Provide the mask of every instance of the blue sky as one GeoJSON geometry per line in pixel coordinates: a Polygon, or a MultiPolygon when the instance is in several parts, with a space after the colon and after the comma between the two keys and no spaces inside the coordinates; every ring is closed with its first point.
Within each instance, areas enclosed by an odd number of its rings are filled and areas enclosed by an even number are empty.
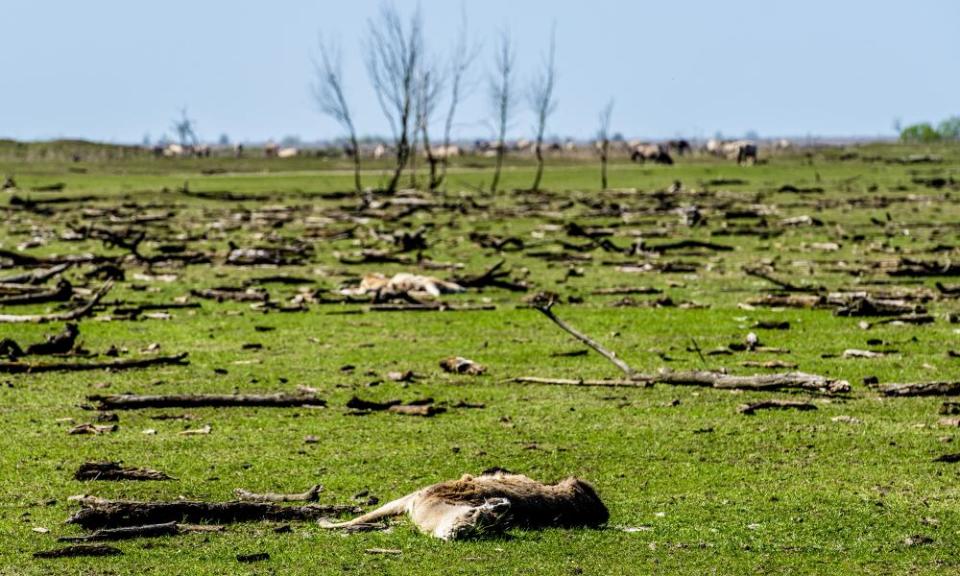
{"type": "MultiPolygon", "coordinates": [[[[472,35],[484,44],[474,70],[475,85],[463,107],[457,132],[460,137],[488,137],[486,83],[497,31],[508,26],[517,41],[519,83],[532,76],[547,45],[552,23],[556,23],[559,106],[547,133],[589,138],[595,131],[597,114],[609,97],[616,100],[612,129],[637,138],[708,137],[719,131],[732,137],[753,129],[761,135],[891,135],[894,117],[909,123],[960,114],[960,2],[953,0],[814,0],[782,2],[767,0],[588,0],[487,0],[464,2],[472,35]]],[[[344,53],[347,85],[360,133],[384,135],[388,131],[363,67],[362,41],[369,17],[377,15],[380,0],[85,0],[10,0],[3,8],[3,49],[0,54],[0,137],[31,139],[74,137],[130,143],[171,133],[171,121],[186,105],[202,139],[214,140],[225,132],[234,140],[261,140],[295,134],[309,140],[337,137],[337,126],[316,112],[309,90],[318,32],[340,39],[344,53]]],[[[441,58],[454,44],[462,4],[454,0],[421,0],[429,49],[441,58]]],[[[531,116],[523,109],[510,134],[515,137],[531,133],[531,116]]],[[[416,1],[396,0],[401,11],[414,10],[416,1]]]]}

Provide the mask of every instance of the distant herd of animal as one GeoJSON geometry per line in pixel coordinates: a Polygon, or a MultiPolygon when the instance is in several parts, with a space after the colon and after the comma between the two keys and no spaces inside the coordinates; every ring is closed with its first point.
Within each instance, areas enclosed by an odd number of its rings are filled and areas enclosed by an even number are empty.
{"type": "MultiPolygon", "coordinates": [[[[611,142],[611,148],[625,152],[633,162],[672,165],[676,156],[681,157],[696,151],[738,162],[742,165],[752,165],[758,162],[758,144],[748,140],[725,140],[711,139],[696,148],[687,139],[677,139],[654,143],[636,140],[611,142]]],[[[205,158],[215,154],[242,157],[249,151],[242,144],[218,147],[203,144],[185,145],[172,143],[152,147],[152,153],[158,157],[190,157],[205,158]]],[[[342,154],[351,157],[355,153],[350,147],[307,150],[291,146],[282,147],[271,141],[259,148],[259,153],[268,158],[290,158],[300,156],[326,157],[342,154]]],[[[485,156],[493,156],[499,147],[499,142],[479,140],[467,146],[454,145],[433,147],[431,151],[434,158],[446,158],[475,154],[485,156]]],[[[360,145],[360,156],[378,159],[389,154],[389,148],[380,142],[360,145]]],[[[549,151],[572,153],[586,148],[571,141],[548,145],[549,151]]],[[[513,153],[523,153],[532,151],[532,143],[522,139],[506,143],[507,150],[513,153]]],[[[790,148],[791,144],[788,140],[778,140],[771,145],[776,149],[790,148]]]]}

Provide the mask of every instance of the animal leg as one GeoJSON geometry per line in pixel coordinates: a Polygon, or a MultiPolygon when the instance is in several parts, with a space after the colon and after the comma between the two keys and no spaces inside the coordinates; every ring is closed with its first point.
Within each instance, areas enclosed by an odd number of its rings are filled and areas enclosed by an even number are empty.
{"type": "Polygon", "coordinates": [[[390,502],[374,510],[349,521],[338,523],[320,522],[323,527],[332,529],[341,528],[346,528],[358,525],[373,523],[382,519],[402,515],[408,512],[410,503],[419,495],[419,491],[390,502]]]}

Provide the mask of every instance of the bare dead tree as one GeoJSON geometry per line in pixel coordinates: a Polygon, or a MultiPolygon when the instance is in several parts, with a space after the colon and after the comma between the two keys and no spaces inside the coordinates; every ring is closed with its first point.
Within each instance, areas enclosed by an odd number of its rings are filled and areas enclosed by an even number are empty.
{"type": "Polygon", "coordinates": [[[360,155],[359,145],[349,106],[345,97],[344,91],[342,67],[342,54],[337,44],[325,42],[322,37],[319,42],[320,50],[320,60],[314,62],[315,74],[314,83],[312,88],[314,99],[321,113],[327,115],[338,123],[347,133],[349,140],[354,163],[354,184],[357,192],[362,191],[360,155]]]}
{"type": "Polygon", "coordinates": [[[442,177],[437,170],[440,161],[433,150],[429,134],[429,128],[432,115],[435,111],[442,88],[442,80],[436,70],[425,68],[420,74],[417,84],[417,129],[421,137],[429,169],[429,190],[436,190],[442,181],[442,177]]]}
{"type": "Polygon", "coordinates": [[[437,183],[437,187],[445,180],[449,163],[449,155],[451,147],[451,138],[454,121],[464,90],[468,90],[467,72],[479,53],[479,45],[470,43],[468,32],[468,22],[465,9],[461,9],[461,26],[458,32],[458,41],[454,47],[449,69],[449,105],[444,123],[443,146],[443,154],[441,158],[441,170],[437,183]]]}
{"type": "Polygon", "coordinates": [[[511,36],[509,30],[501,32],[495,54],[495,67],[494,72],[489,81],[489,96],[497,127],[497,143],[495,171],[491,185],[491,192],[495,192],[498,187],[504,158],[506,150],[506,135],[509,124],[514,111],[515,95],[513,91],[514,69],[516,55],[511,36]]]}
{"type": "Polygon", "coordinates": [[[608,179],[607,168],[609,152],[609,130],[614,103],[613,98],[604,106],[599,115],[599,127],[597,135],[597,142],[601,165],[601,182],[603,191],[608,189],[608,179]]]}
{"type": "Polygon", "coordinates": [[[189,118],[186,107],[181,109],[181,116],[179,120],[174,120],[173,125],[173,129],[177,134],[180,145],[185,148],[198,145],[198,140],[194,128],[194,120],[189,118]]]}
{"type": "Polygon", "coordinates": [[[557,76],[555,62],[555,27],[551,32],[549,51],[544,58],[542,71],[532,80],[528,96],[530,105],[536,119],[535,134],[535,154],[537,162],[537,168],[531,190],[535,191],[539,190],[544,168],[544,159],[542,150],[544,134],[547,121],[556,109],[555,89],[557,76]]]}
{"type": "Polygon", "coordinates": [[[415,128],[416,116],[417,73],[423,54],[422,22],[419,8],[415,11],[408,24],[404,24],[396,8],[386,4],[381,7],[380,16],[368,22],[369,36],[367,47],[367,69],[381,107],[391,126],[396,154],[396,166],[387,186],[389,192],[395,191],[402,174],[410,159],[412,132],[415,128]]]}

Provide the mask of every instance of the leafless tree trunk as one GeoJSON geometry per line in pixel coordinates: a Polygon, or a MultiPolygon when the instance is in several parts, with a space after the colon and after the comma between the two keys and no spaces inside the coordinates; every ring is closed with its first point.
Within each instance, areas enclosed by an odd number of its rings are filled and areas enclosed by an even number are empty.
{"type": "Polygon", "coordinates": [[[419,9],[412,16],[408,25],[404,25],[396,8],[391,5],[383,5],[378,19],[368,21],[369,37],[367,48],[367,68],[381,107],[391,126],[396,154],[396,166],[387,186],[387,191],[394,192],[410,159],[412,129],[415,129],[416,115],[417,73],[423,53],[422,21],[419,9]]]}
{"type": "Polygon", "coordinates": [[[423,70],[418,81],[417,108],[417,128],[421,138],[428,164],[429,172],[429,190],[437,190],[442,180],[437,171],[439,160],[434,154],[429,135],[429,124],[437,103],[442,86],[437,73],[431,70],[423,70]]]}
{"type": "Polygon", "coordinates": [[[549,51],[543,62],[543,69],[539,75],[535,77],[530,86],[529,99],[530,106],[536,118],[535,154],[537,162],[537,168],[531,191],[539,190],[544,168],[544,161],[542,149],[546,122],[556,109],[557,104],[554,94],[556,83],[555,50],[555,30],[552,30],[549,51]]]}
{"type": "Polygon", "coordinates": [[[498,188],[504,156],[506,151],[506,134],[509,123],[512,116],[515,98],[513,91],[514,68],[516,55],[509,31],[503,31],[500,36],[495,58],[495,70],[493,75],[490,79],[490,95],[491,105],[497,124],[497,151],[495,170],[491,186],[491,192],[495,192],[498,188]]]}
{"type": "Polygon", "coordinates": [[[601,182],[603,191],[608,189],[608,178],[607,169],[609,150],[609,130],[612,113],[615,102],[611,99],[602,110],[599,115],[598,145],[601,164],[601,182]]]}
{"type": "Polygon", "coordinates": [[[315,71],[315,79],[313,87],[314,99],[320,111],[335,120],[347,132],[353,156],[355,188],[358,193],[362,190],[361,177],[360,151],[355,129],[349,107],[344,94],[342,68],[342,57],[339,47],[332,43],[326,43],[320,38],[320,61],[314,63],[315,71]]]}
{"type": "Polygon", "coordinates": [[[468,24],[465,9],[461,14],[461,23],[457,42],[454,49],[449,71],[450,93],[450,100],[444,125],[443,143],[444,155],[440,158],[441,170],[436,183],[437,187],[445,181],[449,162],[449,154],[451,146],[451,138],[455,115],[462,97],[462,91],[467,88],[466,74],[479,52],[479,47],[470,43],[468,35],[468,24]]]}
{"type": "Polygon", "coordinates": [[[181,119],[173,121],[173,127],[178,136],[179,143],[185,150],[191,147],[197,146],[198,140],[194,128],[194,120],[189,118],[186,107],[181,109],[181,119]]]}

